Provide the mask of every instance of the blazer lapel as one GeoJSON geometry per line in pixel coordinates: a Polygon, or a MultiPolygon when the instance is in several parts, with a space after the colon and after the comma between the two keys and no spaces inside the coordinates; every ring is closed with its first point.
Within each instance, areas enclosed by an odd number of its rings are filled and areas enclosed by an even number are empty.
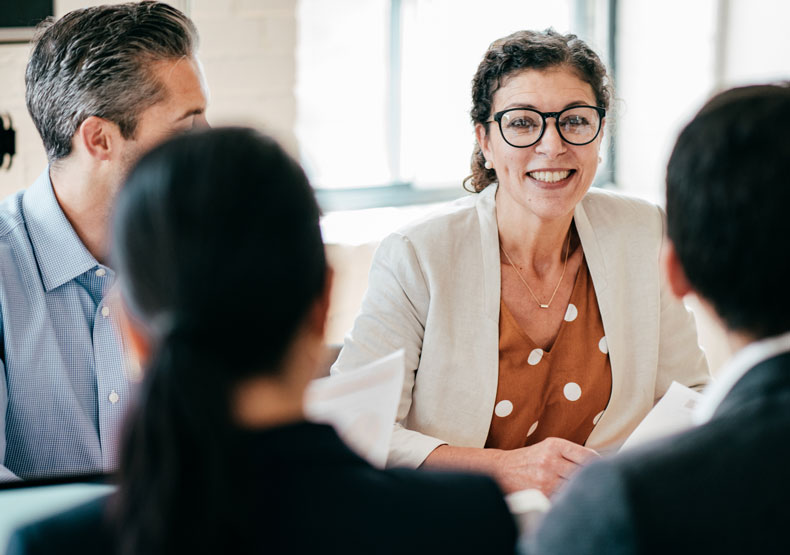
{"type": "Polygon", "coordinates": [[[480,261],[483,279],[482,291],[468,291],[471,296],[482,295],[484,300],[483,307],[485,321],[481,322],[479,328],[479,340],[476,344],[463,347],[471,349],[469,359],[478,362],[467,367],[476,373],[469,380],[477,385],[476,395],[485,402],[478,403],[473,414],[469,414],[470,420],[464,424],[465,431],[461,432],[472,440],[470,444],[481,447],[485,444],[493,412],[498,385],[499,351],[499,321],[501,290],[501,281],[498,232],[495,205],[496,184],[492,184],[482,191],[477,198],[476,208],[479,221],[480,243],[480,261]]]}
{"type": "Polygon", "coordinates": [[[595,228],[589,218],[584,205],[590,197],[589,193],[584,199],[577,204],[574,214],[574,219],[596,294],[607,343],[612,371],[612,389],[608,406],[596,427],[588,439],[594,443],[596,432],[605,428],[606,420],[617,417],[619,409],[615,404],[624,397],[621,394],[624,382],[624,369],[618,355],[623,352],[625,338],[622,326],[622,318],[618,318],[618,309],[613,291],[609,291],[610,279],[605,252],[605,247],[607,228],[599,222],[595,228]]]}
{"type": "Polygon", "coordinates": [[[495,205],[496,184],[491,184],[479,194],[476,206],[479,220],[481,241],[480,245],[484,287],[484,308],[486,316],[496,324],[498,338],[498,328],[501,286],[499,244],[495,205]]]}

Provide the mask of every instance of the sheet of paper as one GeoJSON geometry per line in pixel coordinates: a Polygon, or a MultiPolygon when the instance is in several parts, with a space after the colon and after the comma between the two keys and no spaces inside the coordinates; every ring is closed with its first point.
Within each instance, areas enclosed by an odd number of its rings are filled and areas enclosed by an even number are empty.
{"type": "Polygon", "coordinates": [[[625,450],[658,438],[693,427],[693,422],[692,418],[695,407],[703,395],[683,385],[673,381],[669,389],[622,445],[621,450],[625,450]]]}
{"type": "Polygon", "coordinates": [[[527,489],[514,492],[505,496],[505,500],[511,513],[516,521],[520,532],[522,534],[534,531],[542,516],[550,507],[550,501],[539,489],[527,489]]]}
{"type": "Polygon", "coordinates": [[[374,465],[381,468],[385,466],[403,384],[405,363],[402,349],[354,371],[313,380],[307,389],[305,396],[305,411],[308,419],[315,422],[331,424],[340,436],[354,451],[374,465]]]}

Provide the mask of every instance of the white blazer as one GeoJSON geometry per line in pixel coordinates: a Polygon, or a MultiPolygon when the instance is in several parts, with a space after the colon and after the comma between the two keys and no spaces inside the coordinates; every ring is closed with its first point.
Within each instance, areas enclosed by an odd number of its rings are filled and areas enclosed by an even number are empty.
{"type": "MultiPolygon", "coordinates": [[[[500,264],[495,207],[496,184],[483,191],[450,204],[442,212],[405,227],[384,239],[375,253],[364,302],[331,373],[349,372],[397,349],[405,348],[406,373],[387,465],[418,467],[439,444],[483,448],[488,434],[497,391],[499,352],[500,264]]],[[[574,218],[596,293],[609,350],[612,373],[612,391],[608,406],[585,444],[603,452],[619,446],[675,380],[691,387],[703,386],[709,379],[707,362],[697,340],[694,318],[680,301],[674,298],[661,276],[658,259],[663,238],[664,215],[660,208],[647,202],[592,188],[576,207],[574,218]]]]}

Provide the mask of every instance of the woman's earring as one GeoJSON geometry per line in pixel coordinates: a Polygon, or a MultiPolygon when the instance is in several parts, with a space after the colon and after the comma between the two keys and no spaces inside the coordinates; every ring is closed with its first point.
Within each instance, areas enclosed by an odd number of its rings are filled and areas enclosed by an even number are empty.
{"type": "Polygon", "coordinates": [[[602,163],[603,160],[601,156],[598,157],[598,162],[599,164],[602,163]]]}
{"type": "Polygon", "coordinates": [[[491,170],[493,167],[493,165],[491,161],[490,160],[486,160],[484,164],[484,166],[487,170],[491,170]]]}

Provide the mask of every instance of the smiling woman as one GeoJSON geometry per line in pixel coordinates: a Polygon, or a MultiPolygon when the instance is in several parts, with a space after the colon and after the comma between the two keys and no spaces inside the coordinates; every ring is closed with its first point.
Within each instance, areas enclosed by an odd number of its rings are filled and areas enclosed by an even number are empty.
{"type": "Polygon", "coordinates": [[[597,169],[611,93],[608,75],[598,56],[577,36],[523,30],[492,43],[473,77],[471,114],[477,139],[468,183],[478,195],[459,200],[440,214],[411,225],[385,239],[375,255],[363,307],[332,371],[351,371],[392,350],[406,348],[407,373],[390,454],[390,464],[475,469],[493,474],[507,492],[536,487],[550,495],[599,449],[612,450],[622,443],[674,380],[698,388],[709,379],[705,358],[698,345],[693,318],[665,287],[659,271],[659,255],[663,238],[663,212],[651,204],[590,188],[597,169]]]}
{"type": "MultiPolygon", "coordinates": [[[[570,219],[574,208],[589,189],[597,169],[603,121],[597,109],[605,113],[605,109],[595,106],[595,96],[590,85],[578,77],[576,72],[567,67],[559,66],[545,70],[524,70],[507,78],[493,96],[494,117],[476,125],[476,136],[483,155],[496,175],[501,189],[500,195],[517,204],[529,215],[543,220],[561,218],[570,219]],[[570,125],[570,121],[587,121],[586,131],[577,130],[575,134],[583,134],[579,141],[573,136],[570,125]],[[513,129],[526,129],[523,125],[516,127],[522,121],[532,121],[533,130],[518,132],[513,129]],[[547,117],[552,117],[556,125],[546,125],[547,117]],[[489,132],[497,126],[490,125],[496,121],[499,131],[489,132]],[[562,126],[569,130],[563,135],[562,126]],[[569,142],[567,135],[577,144],[569,142]],[[551,110],[544,113],[536,110],[551,110]],[[594,126],[588,123],[594,119],[594,126]]],[[[510,245],[515,251],[527,246],[510,245]]],[[[523,214],[513,214],[520,221],[523,214]]]]}

